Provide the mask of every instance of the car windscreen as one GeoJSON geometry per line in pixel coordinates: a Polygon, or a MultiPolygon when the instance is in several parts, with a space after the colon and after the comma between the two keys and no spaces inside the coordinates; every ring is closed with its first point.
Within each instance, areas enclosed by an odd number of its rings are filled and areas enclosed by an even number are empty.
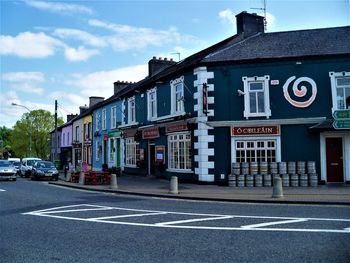
{"type": "Polygon", "coordinates": [[[37,165],[38,168],[55,168],[54,164],[51,162],[39,162],[37,165]]]}
{"type": "Polygon", "coordinates": [[[10,162],[6,161],[0,161],[0,167],[10,167],[11,166],[10,162]]]}
{"type": "Polygon", "coordinates": [[[35,162],[39,161],[37,160],[28,160],[27,163],[28,166],[33,166],[35,162]]]}

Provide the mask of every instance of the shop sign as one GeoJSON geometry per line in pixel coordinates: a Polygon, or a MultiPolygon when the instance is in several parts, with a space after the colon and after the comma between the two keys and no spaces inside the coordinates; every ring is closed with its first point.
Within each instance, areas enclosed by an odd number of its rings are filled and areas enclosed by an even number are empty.
{"type": "Polygon", "coordinates": [[[158,138],[160,136],[159,133],[159,128],[157,127],[153,128],[144,129],[142,132],[142,138],[145,139],[151,139],[158,138]]]}
{"type": "Polygon", "coordinates": [[[112,131],[114,132],[109,132],[108,135],[108,137],[120,137],[121,136],[121,132],[119,131],[112,131]]]}
{"type": "Polygon", "coordinates": [[[125,138],[134,137],[136,133],[136,130],[134,129],[130,129],[128,130],[124,130],[123,133],[123,137],[125,138]]]}
{"type": "Polygon", "coordinates": [[[183,124],[177,124],[166,126],[166,133],[170,133],[177,132],[181,131],[188,130],[187,124],[185,123],[181,123],[183,124]]]}
{"type": "Polygon", "coordinates": [[[280,127],[277,125],[273,126],[260,126],[240,127],[232,127],[231,130],[231,136],[246,136],[265,135],[279,135],[280,133],[280,127]]]}

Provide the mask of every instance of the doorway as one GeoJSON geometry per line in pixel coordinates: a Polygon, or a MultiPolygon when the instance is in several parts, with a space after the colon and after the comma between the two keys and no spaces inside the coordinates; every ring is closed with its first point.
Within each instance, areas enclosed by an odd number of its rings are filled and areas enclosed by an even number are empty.
{"type": "Polygon", "coordinates": [[[340,137],[337,137],[333,138],[326,138],[326,156],[327,178],[327,182],[344,182],[343,156],[343,145],[342,138],[340,137]]]}
{"type": "Polygon", "coordinates": [[[148,175],[155,175],[155,146],[154,142],[150,141],[149,140],[148,147],[148,175]]]}

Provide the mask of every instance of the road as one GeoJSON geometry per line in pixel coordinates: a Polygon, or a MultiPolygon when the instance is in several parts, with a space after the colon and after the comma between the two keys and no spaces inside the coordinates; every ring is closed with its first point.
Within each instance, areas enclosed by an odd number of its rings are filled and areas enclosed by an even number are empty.
{"type": "Polygon", "coordinates": [[[187,262],[350,262],[350,206],[260,204],[186,201],[87,192],[57,187],[44,182],[31,181],[19,178],[17,182],[0,182],[0,262],[187,262]]]}

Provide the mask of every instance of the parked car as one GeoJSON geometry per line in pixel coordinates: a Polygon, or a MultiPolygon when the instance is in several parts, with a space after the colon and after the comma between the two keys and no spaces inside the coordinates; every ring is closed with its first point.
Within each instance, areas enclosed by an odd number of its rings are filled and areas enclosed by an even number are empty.
{"type": "Polygon", "coordinates": [[[0,160],[0,179],[7,179],[11,180],[16,181],[16,171],[14,166],[7,160],[0,160]]]}
{"type": "Polygon", "coordinates": [[[35,162],[40,161],[42,160],[39,158],[23,158],[20,170],[20,176],[29,177],[31,175],[32,167],[33,166],[35,162]]]}
{"type": "Polygon", "coordinates": [[[8,158],[8,161],[14,166],[16,170],[16,174],[18,174],[19,176],[20,172],[21,162],[20,158],[8,158]]]}
{"type": "Polygon", "coordinates": [[[32,180],[43,179],[52,179],[57,181],[58,179],[59,173],[57,169],[55,167],[54,163],[49,161],[38,161],[36,162],[35,162],[32,168],[31,174],[31,178],[32,180]]]}

